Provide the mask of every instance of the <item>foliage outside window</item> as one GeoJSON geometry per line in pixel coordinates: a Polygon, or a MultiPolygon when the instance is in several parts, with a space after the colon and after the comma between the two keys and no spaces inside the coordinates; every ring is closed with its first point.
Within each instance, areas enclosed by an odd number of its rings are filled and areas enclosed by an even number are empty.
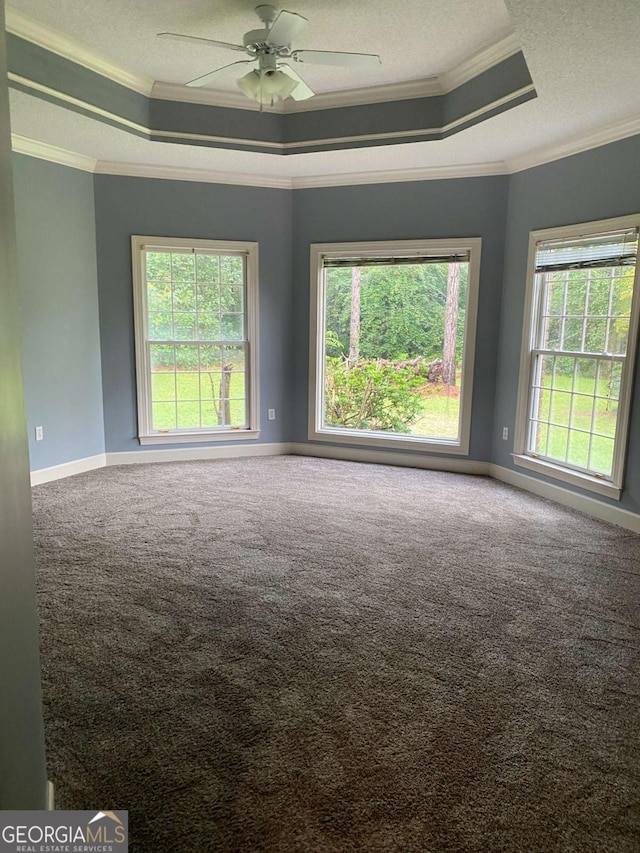
{"type": "Polygon", "coordinates": [[[532,284],[529,297],[530,318],[526,332],[528,342],[523,357],[523,377],[526,373],[526,396],[521,388],[516,444],[516,461],[602,493],[619,496],[622,480],[637,320],[637,299],[634,295],[638,246],[638,225],[627,219],[541,232],[532,235],[532,284]]]}
{"type": "Polygon", "coordinates": [[[445,450],[452,453],[468,453],[472,358],[475,325],[480,239],[465,240],[323,245],[312,246],[312,316],[310,437],[323,440],[445,450]]]}
{"type": "Polygon", "coordinates": [[[205,438],[251,438],[257,435],[254,383],[255,359],[256,245],[247,244],[176,240],[161,238],[133,237],[133,247],[139,422],[140,443],[164,443],[176,441],[196,441],[205,438]]]}

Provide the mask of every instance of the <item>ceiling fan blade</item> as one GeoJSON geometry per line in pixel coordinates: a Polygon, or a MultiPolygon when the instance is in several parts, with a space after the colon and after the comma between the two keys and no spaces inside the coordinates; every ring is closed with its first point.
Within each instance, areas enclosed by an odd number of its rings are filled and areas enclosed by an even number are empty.
{"type": "Polygon", "coordinates": [[[205,86],[210,82],[221,72],[232,67],[242,65],[251,64],[256,60],[243,60],[241,61],[234,62],[216,69],[206,74],[187,82],[185,85],[189,87],[201,87],[205,86]]]}
{"type": "Polygon", "coordinates": [[[293,51],[290,57],[297,62],[311,64],[327,65],[354,68],[372,68],[381,65],[381,58],[377,55],[343,52],[305,50],[293,51]]]}
{"type": "Polygon", "coordinates": [[[297,82],[298,84],[292,92],[290,96],[295,100],[304,100],[312,97],[315,93],[302,78],[298,75],[296,71],[288,65],[283,63],[280,63],[277,68],[297,82]]]}
{"type": "Polygon", "coordinates": [[[204,45],[237,51],[246,52],[246,48],[243,46],[209,39],[180,34],[167,32],[157,34],[158,38],[182,41],[185,41],[191,43],[200,43],[204,45]]]}
{"type": "Polygon", "coordinates": [[[302,29],[308,21],[304,16],[284,10],[282,10],[275,19],[268,33],[266,40],[268,44],[279,46],[289,46],[295,37],[302,29]]]}

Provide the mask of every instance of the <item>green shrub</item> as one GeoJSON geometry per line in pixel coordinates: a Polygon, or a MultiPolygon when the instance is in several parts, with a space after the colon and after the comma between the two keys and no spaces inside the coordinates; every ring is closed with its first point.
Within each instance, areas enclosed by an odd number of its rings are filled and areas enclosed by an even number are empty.
{"type": "Polygon", "coordinates": [[[406,433],[412,424],[422,414],[422,401],[420,395],[415,392],[424,386],[424,379],[416,375],[412,368],[398,369],[395,365],[378,361],[360,361],[353,364],[345,357],[334,357],[328,356],[325,361],[325,420],[327,425],[366,430],[406,433]]]}

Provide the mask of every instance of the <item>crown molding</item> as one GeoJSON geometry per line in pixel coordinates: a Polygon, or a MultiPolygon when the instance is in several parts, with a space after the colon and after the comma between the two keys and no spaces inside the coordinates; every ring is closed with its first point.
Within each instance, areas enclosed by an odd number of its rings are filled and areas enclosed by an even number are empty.
{"type": "Polygon", "coordinates": [[[338,146],[356,142],[401,141],[405,142],[426,137],[433,137],[479,118],[483,115],[525,95],[535,90],[532,84],[486,105],[441,127],[425,128],[406,130],[302,140],[294,142],[277,142],[253,138],[240,138],[182,131],[155,129],[144,126],[90,103],[13,73],[8,72],[8,79],[21,87],[43,93],[54,99],[71,105],[99,117],[153,139],[180,140],[187,142],[220,143],[234,146],[240,149],[247,148],[260,151],[281,152],[298,149],[298,152],[317,147],[338,146]]]}
{"type": "MultiPolygon", "coordinates": [[[[288,99],[271,107],[267,106],[263,107],[263,112],[278,113],[293,113],[337,108],[420,98],[443,94],[442,88],[437,78],[429,78],[421,80],[417,80],[371,87],[316,94],[313,98],[303,101],[288,99]]],[[[212,106],[259,111],[259,105],[251,101],[239,92],[224,90],[188,87],[183,85],[163,82],[155,82],[150,96],[160,99],[186,102],[212,106]]]]}
{"type": "Polygon", "coordinates": [[[13,152],[29,156],[92,173],[95,172],[97,160],[89,157],[17,134],[12,134],[11,139],[13,152]]]}
{"type": "MultiPolygon", "coordinates": [[[[238,92],[226,90],[193,88],[182,85],[153,80],[143,75],[123,69],[104,57],[52,29],[29,18],[9,7],[6,11],[6,29],[13,34],[141,94],[160,99],[257,111],[259,107],[238,92]]],[[[416,80],[318,94],[306,101],[287,100],[272,107],[264,107],[265,112],[293,113],[422,98],[446,93],[492,67],[520,50],[516,37],[511,35],[465,60],[455,68],[438,76],[416,80]]]]}
{"type": "Polygon", "coordinates": [[[535,86],[530,84],[503,97],[485,105],[482,107],[456,119],[442,126],[441,130],[446,133],[456,127],[466,124],[499,107],[519,99],[528,94],[535,94],[535,86]]]}
{"type": "Polygon", "coordinates": [[[115,175],[296,190],[326,187],[349,186],[384,183],[411,182],[474,177],[508,175],[554,161],[636,135],[640,134],[640,115],[607,126],[579,139],[539,149],[526,155],[506,161],[431,167],[294,177],[225,172],[192,168],[105,161],[101,161],[16,134],[12,134],[12,148],[14,152],[93,173],[115,175]]]}
{"type": "Polygon", "coordinates": [[[507,166],[509,173],[514,173],[593,149],[640,133],[640,115],[635,117],[610,124],[596,130],[590,133],[571,140],[544,147],[507,161],[507,166]]]}
{"type": "MultiPolygon", "coordinates": [[[[516,35],[509,35],[493,45],[477,53],[453,69],[438,76],[416,80],[316,94],[313,98],[303,101],[288,100],[263,109],[267,112],[292,113],[423,98],[445,94],[515,54],[521,49],[516,35]]],[[[250,102],[240,92],[203,88],[194,88],[172,83],[156,82],[152,89],[152,97],[161,99],[240,109],[258,110],[258,105],[250,102]]]]}
{"type": "Polygon", "coordinates": [[[362,88],[315,94],[313,98],[303,101],[296,101],[289,99],[283,103],[283,113],[293,113],[390,102],[392,101],[417,99],[444,94],[439,78],[432,77],[423,79],[362,88]]]}
{"type": "Polygon", "coordinates": [[[130,128],[142,134],[150,134],[150,129],[128,119],[83,100],[74,97],[60,91],[8,71],[7,80],[18,84],[22,87],[48,95],[55,100],[70,104],[90,113],[107,119],[118,125],[130,128]]]}
{"type": "Polygon", "coordinates": [[[475,54],[457,66],[442,74],[438,78],[442,87],[443,92],[446,93],[469,81],[483,72],[488,70],[521,50],[520,44],[516,36],[513,34],[506,37],[489,47],[475,54]]]}
{"type": "Polygon", "coordinates": [[[124,69],[102,56],[50,28],[23,15],[10,7],[6,7],[6,30],[19,37],[126,87],[147,96],[151,93],[153,82],[150,78],[124,69]]]}
{"type": "Polygon", "coordinates": [[[380,171],[375,171],[292,178],[292,189],[302,189],[324,187],[347,186],[383,183],[412,182],[446,179],[502,175],[506,175],[506,164],[501,161],[491,163],[469,164],[380,171]]]}
{"type": "Polygon", "coordinates": [[[150,178],[207,183],[227,184],[243,186],[284,189],[292,189],[292,180],[287,177],[233,173],[211,170],[204,170],[193,168],[116,162],[110,161],[97,161],[93,171],[97,174],[150,178]]]}
{"type": "MultiPolygon", "coordinates": [[[[185,85],[166,82],[156,81],[152,87],[150,96],[155,99],[165,100],[237,109],[242,109],[255,112],[259,111],[260,107],[258,103],[249,99],[239,91],[234,91],[195,87],[189,87],[185,85]]],[[[275,107],[263,106],[263,112],[283,112],[282,105],[280,104],[275,107]]]]}
{"type": "MultiPolygon", "coordinates": [[[[313,98],[303,101],[289,99],[272,107],[264,107],[265,112],[292,113],[423,98],[445,94],[515,54],[521,49],[516,35],[510,35],[466,60],[454,69],[435,77],[369,87],[316,94],[313,98]]],[[[155,82],[152,89],[152,97],[161,99],[240,109],[258,110],[258,105],[252,103],[241,94],[233,91],[203,88],[195,88],[164,82],[155,82]]]]}
{"type": "Polygon", "coordinates": [[[12,133],[12,148],[14,152],[97,174],[136,177],[281,189],[304,189],[309,188],[423,181],[443,179],[488,176],[506,174],[506,164],[502,162],[482,164],[465,164],[457,166],[432,167],[322,175],[296,178],[242,173],[235,173],[184,167],[177,167],[98,160],[12,133]]]}

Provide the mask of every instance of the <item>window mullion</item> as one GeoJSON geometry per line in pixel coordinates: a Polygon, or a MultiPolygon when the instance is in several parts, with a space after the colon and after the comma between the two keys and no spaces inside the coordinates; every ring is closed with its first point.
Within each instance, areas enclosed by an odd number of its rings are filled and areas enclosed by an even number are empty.
{"type": "Polygon", "coordinates": [[[564,349],[564,344],[566,325],[567,304],[568,298],[568,289],[569,283],[568,279],[569,271],[565,269],[563,279],[564,288],[563,299],[561,327],[560,340],[560,349],[564,349]]]}
{"type": "Polygon", "coordinates": [[[615,268],[610,268],[609,283],[609,291],[608,300],[607,317],[605,337],[605,345],[604,349],[605,353],[609,353],[610,347],[609,345],[610,341],[610,334],[612,314],[613,293],[615,277],[615,268]]]}
{"type": "Polygon", "coordinates": [[[609,360],[622,363],[626,361],[626,356],[621,354],[610,354],[605,352],[595,353],[565,350],[547,349],[540,348],[531,350],[532,355],[539,355],[558,356],[570,358],[588,359],[595,360],[602,359],[604,355],[609,360]]]}
{"type": "Polygon", "coordinates": [[[581,344],[581,351],[584,351],[586,347],[586,334],[588,321],[589,305],[590,295],[591,279],[592,269],[587,269],[587,276],[584,311],[583,316],[581,344]]]}

